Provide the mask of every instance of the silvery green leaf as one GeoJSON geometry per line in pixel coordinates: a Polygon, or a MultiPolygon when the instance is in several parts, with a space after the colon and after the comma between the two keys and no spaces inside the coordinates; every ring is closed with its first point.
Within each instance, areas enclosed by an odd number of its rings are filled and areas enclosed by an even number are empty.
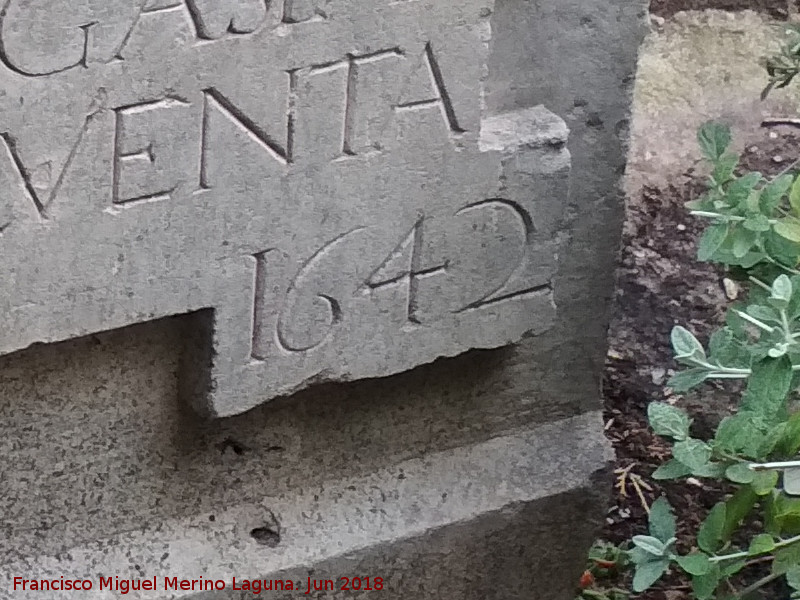
{"type": "Polygon", "coordinates": [[[673,457],[694,471],[704,468],[710,461],[712,454],[712,450],[710,446],[704,442],[694,439],[687,439],[676,443],[673,447],[673,457]]]}
{"type": "Polygon", "coordinates": [[[756,304],[747,306],[746,313],[750,316],[766,323],[775,322],[780,322],[780,315],[772,308],[767,306],[756,304]]]}
{"type": "Polygon", "coordinates": [[[718,161],[724,154],[731,142],[731,132],[729,127],[720,123],[711,121],[704,124],[700,127],[697,136],[701,151],[705,158],[713,162],[718,161]]]}
{"type": "Polygon", "coordinates": [[[676,531],[676,521],[670,505],[666,498],[660,496],[652,505],[650,509],[649,520],[649,529],[650,535],[663,542],[667,548],[674,539],[676,531]]]}
{"type": "Polygon", "coordinates": [[[679,441],[684,440],[688,438],[691,421],[685,412],[675,407],[665,403],[659,402],[652,402],[648,407],[648,418],[650,425],[656,434],[675,439],[679,441]]]}
{"type": "Polygon", "coordinates": [[[777,359],[767,359],[753,364],[752,373],[748,380],[747,388],[741,400],[741,409],[750,412],[764,420],[764,422],[773,424],[779,421],[786,408],[786,399],[789,394],[794,373],[792,367],[792,362],[785,356],[777,359]]]}
{"type": "Polygon", "coordinates": [[[776,551],[774,557],[772,564],[772,573],[786,573],[800,565],[800,545],[794,544],[782,548],[776,551]]]}
{"type": "Polygon", "coordinates": [[[664,555],[667,546],[660,540],[652,536],[646,535],[637,535],[632,538],[632,542],[638,547],[644,550],[655,557],[660,557],[664,555]]]}
{"type": "Polygon", "coordinates": [[[688,573],[692,575],[704,575],[711,571],[712,565],[707,555],[703,553],[698,552],[683,556],[676,557],[676,560],[681,568],[688,573]]]}
{"type": "Polygon", "coordinates": [[[717,160],[711,176],[714,182],[717,186],[721,186],[728,182],[732,179],[734,172],[739,161],[739,157],[734,154],[725,154],[717,160]]]}
{"type": "Polygon", "coordinates": [[[718,563],[713,563],[710,569],[706,574],[693,576],[692,579],[692,589],[694,596],[697,600],[710,600],[714,595],[717,587],[722,577],[720,567],[718,563]]]}
{"type": "Polygon", "coordinates": [[[725,526],[726,512],[726,506],[724,502],[720,502],[713,507],[698,530],[697,543],[700,549],[709,553],[714,553],[721,547],[722,543],[723,531],[725,526]]]}
{"type": "Polygon", "coordinates": [[[724,463],[714,462],[709,462],[704,465],[697,467],[692,470],[692,475],[698,477],[702,477],[718,479],[724,476],[726,467],[724,463]]]}
{"type": "Polygon", "coordinates": [[[789,587],[795,590],[800,590],[800,566],[788,570],[786,573],[786,582],[789,587]]]}
{"type": "Polygon", "coordinates": [[[755,214],[744,221],[743,225],[745,228],[755,232],[763,232],[771,230],[771,224],[768,218],[762,214],[755,214]]]}
{"type": "Polygon", "coordinates": [[[637,564],[636,567],[633,582],[633,590],[638,593],[644,591],[654,584],[667,570],[670,563],[669,559],[663,558],[637,564]]]}
{"type": "Polygon", "coordinates": [[[760,207],[763,212],[768,215],[772,215],[776,209],[780,204],[783,197],[792,185],[794,176],[790,174],[786,174],[777,178],[763,188],[760,199],[760,207]]]}
{"type": "Polygon", "coordinates": [[[790,204],[794,213],[800,217],[800,176],[795,181],[791,189],[790,196],[790,204]]]}
{"type": "Polygon", "coordinates": [[[746,455],[754,454],[763,441],[766,435],[762,430],[760,421],[753,414],[746,412],[739,412],[738,414],[726,417],[721,421],[715,434],[714,447],[725,452],[736,454],[742,453],[746,455]]]}
{"type": "Polygon", "coordinates": [[[699,210],[700,211],[713,212],[714,204],[712,192],[707,192],[699,198],[685,203],[684,207],[691,211],[699,210]]]}
{"type": "Polygon", "coordinates": [[[749,484],[754,480],[755,476],[754,472],[747,464],[741,463],[736,463],[727,467],[725,474],[730,481],[741,484],[749,484]]]}
{"type": "Polygon", "coordinates": [[[788,422],[786,423],[781,423],[769,428],[769,429],[751,455],[754,458],[761,460],[768,458],[780,442],[785,439],[785,435],[788,427],[788,422]]]}
{"type": "Polygon", "coordinates": [[[775,549],[775,541],[771,534],[759,534],[751,542],[748,549],[748,553],[750,556],[754,556],[771,552],[775,549]]]}
{"type": "Polygon", "coordinates": [[[800,242],[800,221],[794,218],[789,217],[782,219],[774,225],[775,232],[782,237],[793,242],[800,242]]]}
{"type": "Polygon", "coordinates": [[[652,561],[654,559],[653,555],[640,547],[635,546],[628,551],[628,556],[633,564],[640,564],[646,562],[652,561]]]}
{"type": "Polygon", "coordinates": [[[758,198],[754,196],[754,191],[756,187],[762,180],[762,174],[758,172],[748,172],[740,178],[730,183],[727,189],[727,200],[730,205],[747,212],[753,212],[758,210],[758,198]]]}
{"type": "Polygon", "coordinates": [[[791,300],[792,292],[793,292],[791,280],[787,275],[783,274],[774,281],[771,288],[772,297],[773,299],[783,301],[787,303],[791,300]]]}
{"type": "Polygon", "coordinates": [[[740,560],[725,561],[728,562],[721,567],[721,575],[724,577],[728,577],[737,573],[743,569],[747,565],[747,561],[744,559],[738,559],[740,560]]]}
{"type": "Polygon", "coordinates": [[[712,259],[725,241],[729,232],[727,224],[723,223],[718,223],[707,228],[699,240],[697,255],[700,261],[708,261],[712,259]]]}
{"type": "Polygon", "coordinates": [[[794,467],[784,470],[783,475],[783,489],[786,494],[794,496],[800,496],[800,467],[794,467]]]}
{"type": "Polygon", "coordinates": [[[754,492],[759,496],[765,496],[771,493],[778,483],[779,475],[777,471],[756,471],[753,482],[750,484],[754,492]]]}
{"type": "Polygon", "coordinates": [[[685,392],[702,383],[709,377],[709,370],[702,368],[692,368],[677,373],[668,380],[667,385],[676,392],[680,393],[685,392]]]}
{"type": "Polygon", "coordinates": [[[705,350],[702,345],[693,334],[682,326],[675,326],[671,333],[671,341],[677,359],[696,360],[706,360],[705,350]]]}
{"type": "Polygon", "coordinates": [[[652,478],[656,480],[669,480],[687,476],[692,474],[692,470],[675,459],[671,459],[671,460],[657,468],[652,474],[652,478]]]}
{"type": "Polygon", "coordinates": [[[747,228],[747,222],[745,222],[745,228],[741,228],[735,229],[731,235],[732,243],[731,249],[735,258],[738,259],[742,259],[756,243],[758,239],[757,234],[747,228]]]}

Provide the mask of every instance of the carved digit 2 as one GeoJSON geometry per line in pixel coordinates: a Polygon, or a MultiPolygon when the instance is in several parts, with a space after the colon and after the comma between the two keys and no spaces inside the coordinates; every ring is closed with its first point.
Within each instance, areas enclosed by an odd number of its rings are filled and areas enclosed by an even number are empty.
{"type": "MultiPolygon", "coordinates": [[[[469,212],[498,206],[507,211],[513,211],[519,220],[526,250],[530,243],[530,238],[534,231],[533,221],[529,213],[517,203],[506,199],[494,198],[473,203],[459,210],[455,215],[459,216],[469,212]]],[[[457,313],[468,311],[501,299],[495,296],[500,295],[506,299],[524,291],[511,292],[505,288],[518,272],[523,269],[527,253],[523,251],[516,266],[502,283],[484,294],[478,299],[455,311],[457,313]]]]}
{"type": "MultiPolygon", "coordinates": [[[[329,294],[319,293],[311,297],[310,305],[321,302],[327,314],[324,330],[311,341],[300,343],[289,331],[289,320],[298,302],[302,300],[302,286],[322,260],[347,238],[356,232],[363,231],[365,227],[358,227],[337,237],[318,250],[301,268],[287,290],[283,309],[277,323],[277,344],[284,350],[290,352],[307,352],[320,346],[330,338],[336,325],[342,321],[343,315],[339,301],[329,294]]],[[[454,216],[460,216],[472,211],[499,207],[506,211],[512,211],[519,219],[526,248],[534,228],[532,220],[528,212],[515,202],[503,199],[490,199],[471,204],[459,210],[454,216]]],[[[510,291],[505,289],[508,284],[524,266],[526,255],[524,252],[516,266],[502,283],[483,293],[480,298],[453,312],[464,312],[501,299],[512,297],[525,291],[510,291]]],[[[414,254],[419,251],[418,243],[411,243],[412,264],[408,272],[401,274],[412,280],[413,287],[413,276],[420,273],[414,266],[414,254]]],[[[415,225],[410,235],[412,242],[417,242],[422,223],[421,218],[415,225]]],[[[367,283],[370,288],[375,289],[396,281],[374,282],[370,278],[367,283]]],[[[414,321],[413,306],[413,294],[410,295],[409,319],[414,321]]],[[[441,265],[429,270],[433,273],[442,271],[446,265],[441,265]]]]}

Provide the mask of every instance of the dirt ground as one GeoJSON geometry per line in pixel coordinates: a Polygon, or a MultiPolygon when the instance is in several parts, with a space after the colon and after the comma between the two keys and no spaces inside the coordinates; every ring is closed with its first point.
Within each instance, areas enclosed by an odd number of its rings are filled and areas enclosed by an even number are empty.
{"type": "MultiPolygon", "coordinates": [[[[705,385],[699,392],[673,397],[665,384],[675,368],[668,338],[673,325],[683,324],[705,341],[710,331],[721,324],[732,289],[725,290],[723,269],[696,260],[696,243],[704,224],[687,213],[684,204],[702,192],[704,174],[694,161],[684,161],[692,165],[676,172],[672,163],[655,185],[642,182],[629,197],[617,285],[615,315],[609,334],[610,347],[603,387],[607,433],[617,452],[616,470],[624,469],[642,478],[644,499],[639,497],[630,483],[614,490],[602,539],[619,544],[646,530],[647,515],[642,504],[665,494],[677,512],[679,527],[679,550],[689,551],[695,530],[711,508],[727,491],[704,480],[695,484],[655,482],[649,476],[669,455],[668,445],[648,430],[645,410],[650,401],[667,400],[688,408],[695,419],[694,434],[700,436],[711,431],[736,402],[736,385],[705,385]]],[[[753,124],[738,136],[737,149],[743,153],[742,168],[770,175],[778,172],[800,156],[800,128],[761,128],[753,124]]],[[[712,8],[757,10],[783,20],[788,14],[787,2],[767,0],[653,0],[653,13],[667,19],[680,10],[712,8]]],[[[673,573],[649,591],[633,598],[644,600],[680,600],[690,597],[688,582],[673,573]]],[[[751,582],[762,575],[764,566],[756,566],[740,575],[751,582]]],[[[784,591],[777,587],[767,591],[765,597],[785,597],[784,591]]],[[[623,579],[608,583],[630,590],[630,582],[623,579]]]]}
{"type": "Polygon", "coordinates": [[[679,11],[692,10],[717,9],[734,11],[750,9],[766,13],[776,19],[786,19],[789,13],[789,0],[653,0],[651,4],[651,13],[667,19],[679,11]]]}
{"type": "MultiPolygon", "coordinates": [[[[706,341],[710,331],[721,324],[728,301],[723,282],[724,274],[720,268],[696,260],[696,241],[702,229],[702,223],[690,215],[683,205],[702,191],[702,175],[689,171],[684,185],[644,189],[639,197],[629,199],[620,268],[618,274],[615,315],[610,331],[610,347],[603,386],[607,432],[617,452],[617,469],[629,468],[631,473],[640,476],[650,489],[644,489],[645,500],[649,503],[664,493],[676,510],[679,526],[679,550],[690,551],[694,533],[710,508],[723,497],[726,490],[703,481],[696,485],[658,482],[649,478],[653,471],[669,457],[669,445],[648,430],[645,409],[651,401],[669,401],[688,408],[695,418],[694,433],[699,436],[707,435],[736,402],[736,386],[704,386],[701,391],[685,395],[669,395],[665,383],[675,368],[669,343],[669,333],[675,324],[685,325],[706,341]]],[[[619,544],[647,530],[647,515],[633,487],[626,485],[624,495],[618,487],[614,491],[602,539],[619,544]]],[[[744,152],[743,168],[760,171],[766,175],[778,173],[783,167],[774,161],[774,156],[800,157],[800,136],[786,131],[773,140],[765,130],[744,152]]],[[[677,600],[688,597],[688,582],[674,576],[639,597],[643,600],[677,600]]],[[[741,574],[752,582],[754,572],[741,574]]]]}

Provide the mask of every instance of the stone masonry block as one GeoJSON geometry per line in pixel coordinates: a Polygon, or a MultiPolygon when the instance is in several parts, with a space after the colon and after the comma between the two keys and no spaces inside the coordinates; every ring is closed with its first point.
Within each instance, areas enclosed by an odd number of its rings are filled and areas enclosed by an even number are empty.
{"type": "Polygon", "coordinates": [[[496,348],[548,330],[555,321],[554,288],[570,172],[566,123],[541,106],[488,117],[483,111],[492,0],[389,2],[318,1],[208,0],[167,1],[6,0],[0,15],[0,184],[4,192],[0,202],[0,354],[174,315],[193,315],[181,374],[181,395],[204,415],[231,416],[315,383],[387,376],[474,348],[496,348]]]}
{"type": "Polygon", "coordinates": [[[0,564],[0,597],[18,600],[41,599],[42,591],[22,590],[21,579],[88,581],[91,587],[78,592],[58,589],[44,592],[49,600],[94,599],[129,597],[141,600],[241,600],[254,597],[285,599],[302,597],[312,580],[310,597],[318,599],[365,598],[439,598],[447,595],[468,600],[527,600],[531,597],[570,600],[600,513],[593,508],[604,499],[605,489],[596,490],[596,473],[605,467],[610,456],[597,413],[589,413],[476,444],[405,461],[363,477],[347,478],[329,485],[302,487],[287,495],[266,495],[260,502],[240,504],[211,514],[196,514],[163,522],[144,530],[124,532],[86,544],[67,545],[58,556],[40,556],[0,564]],[[341,577],[364,579],[381,578],[381,591],[343,591],[341,577]],[[174,588],[174,580],[195,580],[194,589],[174,588]],[[263,596],[254,596],[255,581],[266,590],[263,596]],[[209,590],[202,581],[222,582],[209,590]],[[142,588],[142,582],[155,581],[151,589],[142,588]],[[564,574],[552,577],[556,567],[564,574]],[[576,520],[575,515],[593,516],[576,520]]]}

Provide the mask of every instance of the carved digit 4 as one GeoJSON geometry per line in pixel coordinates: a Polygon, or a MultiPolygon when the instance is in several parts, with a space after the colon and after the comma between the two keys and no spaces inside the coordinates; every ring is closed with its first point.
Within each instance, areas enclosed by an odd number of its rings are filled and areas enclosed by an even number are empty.
{"type": "MultiPolygon", "coordinates": [[[[364,227],[357,227],[329,241],[305,261],[286,290],[282,307],[274,327],[274,342],[280,350],[289,353],[306,353],[321,347],[330,341],[352,307],[343,304],[353,294],[372,294],[393,287],[400,297],[405,296],[405,317],[411,325],[445,318],[448,313],[459,313],[540,292],[550,284],[534,287],[525,285],[530,259],[528,252],[534,227],[529,213],[515,202],[503,199],[490,199],[466,205],[449,219],[427,220],[421,215],[379,265],[364,278],[362,269],[369,250],[377,240],[373,236],[354,240],[354,234],[368,230],[364,227]],[[442,279],[422,287],[425,278],[442,275],[442,279]],[[364,281],[355,291],[357,281],[364,281]]],[[[257,256],[256,299],[254,318],[253,358],[265,360],[262,317],[268,309],[263,302],[266,286],[266,253],[257,256]]]]}
{"type": "Polygon", "coordinates": [[[422,269],[421,252],[423,240],[422,236],[424,217],[420,217],[412,228],[389,255],[372,273],[365,282],[365,287],[370,290],[376,290],[386,286],[405,283],[407,287],[407,320],[415,324],[420,322],[417,316],[417,299],[419,278],[444,272],[447,267],[446,263],[432,268],[422,269]]]}

